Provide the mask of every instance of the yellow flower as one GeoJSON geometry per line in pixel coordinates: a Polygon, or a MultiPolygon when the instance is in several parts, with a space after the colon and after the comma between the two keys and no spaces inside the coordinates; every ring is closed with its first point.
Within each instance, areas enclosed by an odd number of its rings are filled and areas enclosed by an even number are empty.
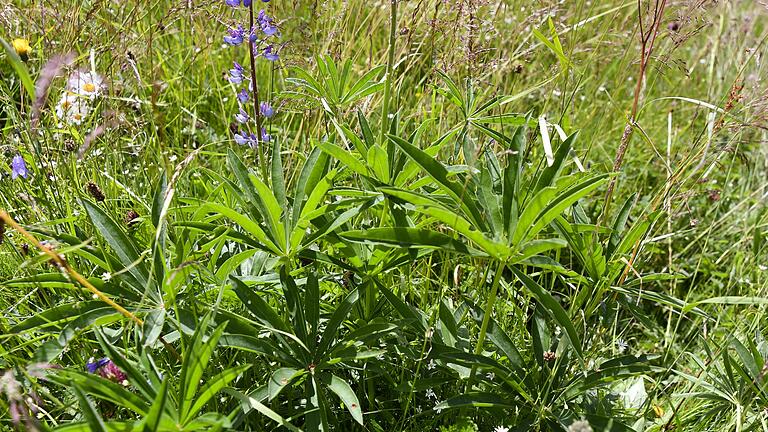
{"type": "Polygon", "coordinates": [[[13,47],[18,55],[23,58],[26,58],[32,50],[27,39],[19,38],[15,38],[12,42],[13,47]]]}

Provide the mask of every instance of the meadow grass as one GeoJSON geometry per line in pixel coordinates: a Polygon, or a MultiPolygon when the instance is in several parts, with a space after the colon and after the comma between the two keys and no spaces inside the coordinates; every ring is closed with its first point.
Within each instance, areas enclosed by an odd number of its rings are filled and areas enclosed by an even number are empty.
{"type": "Polygon", "coordinates": [[[248,41],[235,47],[223,41],[228,29],[249,22],[248,6],[228,7],[224,1],[65,1],[61,3],[13,1],[0,7],[0,133],[0,394],[0,429],[52,430],[557,431],[768,431],[768,343],[765,339],[766,136],[768,97],[764,78],[768,9],[759,1],[435,1],[254,1],[255,13],[263,7],[280,33],[258,35],[279,53],[277,61],[255,58],[259,102],[267,102],[277,113],[272,117],[236,96],[246,85],[232,79],[233,60],[244,66],[245,83],[251,77],[248,41]],[[56,112],[78,70],[104,77],[97,96],[72,99],[88,104],[83,121],[56,112]],[[234,117],[241,107],[250,118],[240,125],[234,117]],[[22,157],[30,174],[19,175],[17,156],[22,157]],[[271,136],[266,143],[256,122],[271,136]]]}

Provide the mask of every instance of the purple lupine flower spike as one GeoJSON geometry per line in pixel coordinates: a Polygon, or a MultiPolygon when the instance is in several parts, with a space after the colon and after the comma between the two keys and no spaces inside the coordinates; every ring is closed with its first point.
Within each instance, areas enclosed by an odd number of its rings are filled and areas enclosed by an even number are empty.
{"type": "Polygon", "coordinates": [[[260,111],[263,116],[267,118],[269,118],[273,117],[275,113],[274,109],[270,106],[268,102],[265,101],[260,103],[260,111]]]}
{"type": "Polygon", "coordinates": [[[19,177],[27,178],[29,173],[24,160],[20,154],[17,154],[12,160],[11,166],[12,170],[12,178],[15,179],[19,177]]]}

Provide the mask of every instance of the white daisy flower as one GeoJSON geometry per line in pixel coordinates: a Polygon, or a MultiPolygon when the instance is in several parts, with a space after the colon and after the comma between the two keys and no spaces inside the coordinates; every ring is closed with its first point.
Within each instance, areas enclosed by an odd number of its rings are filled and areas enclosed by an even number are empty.
{"type": "Polygon", "coordinates": [[[509,428],[508,428],[504,426],[497,426],[494,430],[494,432],[509,432],[509,428]]]}
{"type": "Polygon", "coordinates": [[[68,82],[68,89],[74,93],[92,100],[100,95],[104,84],[103,79],[99,74],[95,72],[76,71],[70,75],[68,82]]]}
{"type": "Polygon", "coordinates": [[[75,94],[69,92],[65,92],[56,107],[56,115],[62,123],[80,125],[90,113],[90,106],[87,101],[77,97],[75,94]]]}

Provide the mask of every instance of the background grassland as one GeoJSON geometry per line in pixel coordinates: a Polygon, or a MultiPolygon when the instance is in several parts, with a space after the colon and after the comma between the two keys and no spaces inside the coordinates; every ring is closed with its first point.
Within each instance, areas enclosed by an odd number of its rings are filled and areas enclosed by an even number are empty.
{"type": "MultiPolygon", "coordinates": [[[[449,246],[404,249],[386,241],[350,241],[342,232],[408,224],[480,248],[454,227],[415,210],[419,205],[381,192],[391,184],[358,173],[337,156],[321,159],[315,183],[333,167],[339,172],[321,204],[329,206],[307,229],[318,229],[374,196],[381,196],[308,248],[337,260],[295,255],[281,258],[213,228],[226,226],[239,233],[248,231],[205,205],[211,203],[238,211],[267,228],[266,216],[250,207],[247,188],[236,179],[239,159],[274,191],[283,187],[290,195],[282,216],[300,208],[292,193],[302,188],[302,167],[320,154],[319,143],[332,143],[367,164],[333,122],[363,139],[360,112],[379,137],[384,83],[362,98],[333,102],[333,92],[316,96],[295,81],[305,75],[322,78],[322,59],[329,58],[354,80],[388,61],[390,2],[381,1],[272,1],[263,6],[281,23],[281,61],[260,63],[257,72],[261,93],[279,112],[268,124],[280,146],[282,183],[262,174],[260,161],[276,157],[273,148],[253,150],[235,145],[229,127],[237,107],[235,88],[225,77],[234,60],[247,65],[247,50],[223,45],[226,28],[247,15],[218,1],[13,1],[0,6],[0,38],[29,38],[33,49],[25,64],[34,80],[54,54],[76,52],[76,65],[104,75],[108,87],[93,115],[80,127],[59,127],[51,112],[66,79],[55,79],[38,128],[31,127],[30,101],[6,53],[0,59],[0,207],[42,239],[54,240],[73,268],[157,329],[158,335],[105,308],[35,252],[23,253],[20,235],[9,228],[0,253],[0,366],[12,372],[25,393],[40,395],[40,429],[102,418],[130,422],[142,416],[86,378],[74,376],[91,356],[122,356],[151,382],[149,391],[127,387],[150,406],[157,401],[162,377],[181,394],[191,386],[185,363],[204,350],[203,335],[229,320],[222,341],[204,361],[204,383],[223,370],[251,364],[205,405],[211,424],[187,418],[190,431],[219,425],[245,431],[281,428],[269,412],[304,430],[389,430],[494,430],[567,430],[584,418],[594,430],[768,430],[765,255],[768,92],[765,81],[768,10],[760,1],[668,1],[640,91],[633,135],[618,173],[610,207],[605,206],[607,182],[561,213],[584,240],[541,253],[541,260],[499,267],[488,257],[457,254],[449,246]],[[357,355],[323,366],[347,383],[355,397],[319,379],[321,405],[310,410],[310,378],[299,376],[278,395],[266,396],[268,377],[286,373],[281,358],[231,343],[233,337],[264,326],[229,276],[237,276],[296,330],[297,311],[317,304],[317,326],[335,343],[356,336],[357,355]],[[518,389],[482,360],[487,357],[512,370],[515,364],[495,334],[483,342],[482,319],[498,271],[500,289],[492,316],[521,356],[518,389]],[[584,255],[596,257],[626,237],[631,247],[606,261],[623,276],[591,277],[584,255]],[[579,341],[581,357],[555,308],[513,272],[520,270],[561,305],[579,341]],[[83,202],[88,181],[98,184],[107,199],[95,206],[115,224],[105,228],[83,202]],[[113,229],[124,233],[140,255],[133,268],[116,257],[113,229]],[[125,275],[145,264],[165,273],[134,293],[125,275]],[[48,381],[28,372],[37,361],[63,366],[59,380],[48,381]],[[10,160],[21,153],[33,173],[28,180],[10,180],[10,160]],[[332,317],[358,288],[363,294],[336,330],[332,317]],[[165,221],[158,220],[158,191],[174,190],[165,221]],[[101,124],[108,129],[85,148],[86,136],[101,124]],[[398,326],[379,335],[368,326],[390,322],[398,326]],[[123,220],[130,209],[141,215],[140,223],[129,226],[123,220]],[[78,305],[100,313],[63,312],[62,305],[78,305]],[[364,426],[356,422],[351,400],[365,412],[364,426]],[[237,395],[247,395],[265,404],[241,405],[237,395]],[[159,333],[180,353],[180,360],[157,339],[159,333]],[[301,300],[291,304],[293,282],[301,300]],[[313,277],[320,288],[311,301],[313,277]],[[190,223],[214,224],[191,230],[190,223]]],[[[638,86],[640,50],[638,32],[648,29],[654,2],[568,1],[411,0],[399,2],[392,83],[393,132],[423,150],[470,122],[451,99],[450,81],[463,99],[506,100],[491,111],[493,136],[471,128],[464,144],[454,134],[435,156],[486,210],[487,202],[472,186],[492,153],[504,168],[515,153],[506,141],[531,113],[520,173],[527,197],[547,168],[537,117],[577,135],[562,174],[576,172],[575,155],[592,175],[611,173],[638,86]]],[[[423,163],[407,187],[462,213],[423,163]]],[[[14,399],[1,387],[2,427],[10,427],[14,399]]],[[[554,221],[537,238],[564,237],[554,221]]],[[[179,424],[185,410],[165,404],[179,424]]],[[[405,147],[387,142],[406,163],[405,147]]],[[[555,150],[562,143],[550,127],[555,150]]],[[[383,70],[371,82],[385,82],[383,70]]]]}

